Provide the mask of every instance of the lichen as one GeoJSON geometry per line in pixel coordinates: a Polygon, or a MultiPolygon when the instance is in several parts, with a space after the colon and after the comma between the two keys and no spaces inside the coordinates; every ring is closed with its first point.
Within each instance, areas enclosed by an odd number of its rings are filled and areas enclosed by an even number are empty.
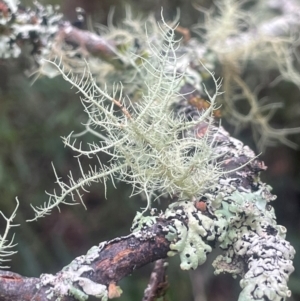
{"type": "MultiPolygon", "coordinates": [[[[205,206],[197,206],[197,201],[193,199],[189,201],[176,201],[169,205],[165,212],[158,216],[169,221],[168,230],[165,237],[170,241],[169,257],[179,254],[181,262],[180,267],[185,270],[194,269],[205,262],[207,254],[212,250],[212,245],[218,245],[225,252],[216,258],[213,264],[216,274],[229,273],[235,278],[241,276],[240,286],[242,290],[238,301],[262,300],[282,301],[291,294],[286,284],[289,276],[294,270],[292,262],[295,252],[293,247],[285,240],[286,230],[283,226],[277,225],[274,211],[269,203],[276,198],[271,192],[271,187],[263,184],[256,178],[257,189],[245,188],[238,186],[238,178],[227,178],[223,176],[218,179],[217,189],[207,189],[202,198],[205,206]]],[[[150,219],[139,214],[138,219],[146,228],[154,223],[153,217],[150,219]]],[[[245,177],[244,172],[239,173],[245,177]]],[[[242,145],[238,146],[243,149],[242,145]]]]}
{"type": "Polygon", "coordinates": [[[62,14],[58,12],[59,7],[50,5],[44,6],[34,1],[35,9],[23,9],[19,5],[19,1],[11,0],[5,0],[6,5],[8,5],[9,9],[6,14],[0,13],[0,24],[3,32],[7,33],[0,36],[0,58],[15,58],[19,57],[21,53],[29,59],[41,63],[41,57],[47,57],[50,51],[54,35],[59,31],[59,23],[62,19],[62,14]],[[18,42],[22,39],[22,43],[18,42]]]}
{"type": "Polygon", "coordinates": [[[242,289],[239,299],[240,301],[249,300],[272,300],[276,301],[283,300],[291,294],[286,284],[289,276],[294,270],[292,262],[295,252],[293,247],[285,240],[285,228],[276,224],[274,211],[268,202],[274,198],[270,193],[269,186],[263,186],[255,192],[242,192],[236,191],[230,195],[225,197],[220,208],[214,211],[219,220],[226,219],[228,226],[225,236],[221,239],[219,238],[221,248],[225,250],[225,254],[218,256],[213,264],[217,274],[225,272],[230,273],[234,276],[240,275],[242,279],[240,282],[242,289]]]}
{"type": "MultiPolygon", "coordinates": [[[[134,57],[126,51],[133,51],[135,42],[133,37],[115,52],[118,59],[131,69],[129,73],[121,72],[122,76],[137,78],[133,88],[128,84],[124,90],[122,85],[100,86],[103,79],[94,80],[90,71],[83,74],[81,79],[72,76],[66,67],[58,63],[57,68],[64,78],[79,90],[83,97],[82,101],[89,118],[86,130],[100,139],[99,143],[90,144],[87,151],[76,145],[71,133],[63,142],[80,155],[97,157],[100,152],[111,155],[110,165],[104,166],[100,161],[98,167],[85,172],[79,162],[81,177],[76,182],[70,173],[70,184],[64,184],[56,174],[61,191],[51,194],[48,202],[43,206],[35,208],[35,219],[49,214],[53,208],[78,200],[75,195],[83,202],[80,190],[94,182],[106,182],[108,178],[121,180],[133,185],[133,194],[143,192],[147,200],[147,205],[143,213],[138,213],[132,227],[136,239],[146,240],[155,236],[147,229],[157,222],[157,216],[144,216],[146,209],[150,209],[155,198],[166,195],[176,199],[160,217],[169,221],[166,237],[170,242],[169,257],[179,253],[182,270],[194,269],[205,261],[213,245],[217,244],[225,252],[218,257],[213,264],[217,273],[227,272],[242,277],[240,300],[279,300],[291,294],[285,283],[293,269],[291,260],[295,250],[284,240],[286,229],[276,224],[274,212],[269,203],[273,198],[269,188],[253,177],[250,188],[240,184],[249,176],[245,170],[237,171],[233,177],[222,170],[219,158],[224,156],[226,160],[232,156],[236,158],[246,157],[245,162],[237,165],[237,169],[254,157],[251,150],[235,139],[230,139],[231,152],[228,156],[229,149],[218,148],[212,129],[212,117],[220,87],[220,81],[204,67],[205,72],[212,76],[216,88],[213,96],[206,93],[210,103],[207,108],[183,114],[188,109],[174,110],[180,99],[184,102],[187,94],[182,92],[187,84],[201,92],[207,92],[201,85],[203,78],[200,70],[189,67],[189,62],[194,61],[196,66],[200,55],[188,49],[195,41],[180,49],[175,37],[175,29],[163,20],[162,24],[150,23],[154,32],[153,45],[144,36],[143,51],[134,57]],[[199,134],[195,128],[200,123],[204,124],[205,131],[199,134]],[[203,210],[197,204],[198,199],[203,199],[203,210]],[[122,96],[123,91],[129,95],[130,100],[122,96]],[[188,54],[179,58],[180,53],[188,54]],[[70,195],[72,200],[65,200],[70,195]]],[[[64,296],[71,295],[82,301],[93,295],[106,301],[108,293],[105,285],[96,283],[82,276],[85,272],[94,272],[90,265],[99,255],[104,245],[92,247],[86,255],[78,257],[55,276],[43,273],[39,286],[48,286],[47,296],[58,300],[64,296]]],[[[53,15],[46,31],[39,17],[37,25],[13,26],[12,35],[26,35],[33,31],[49,38],[46,42],[51,42],[51,35],[57,32],[60,15],[50,8],[46,15],[53,15]]],[[[7,52],[8,39],[4,36],[0,43],[0,55],[16,56],[20,53],[17,44],[12,45],[11,53],[7,52]]],[[[244,94],[248,87],[239,82],[244,94]]],[[[128,36],[128,32],[123,31],[123,37],[128,36]]],[[[113,67],[111,74],[116,74],[113,67]]],[[[52,67],[56,64],[49,62],[52,67]]]]}
{"type": "Polygon", "coordinates": [[[106,242],[102,242],[99,246],[94,246],[88,251],[86,255],[83,255],[76,258],[68,265],[62,269],[62,271],[55,275],[47,274],[42,274],[40,277],[40,283],[38,283],[37,288],[39,289],[43,286],[47,286],[48,288],[46,292],[48,300],[54,297],[56,301],[59,301],[62,297],[70,295],[74,297],[76,300],[83,301],[87,300],[89,295],[91,295],[97,298],[101,298],[102,301],[108,301],[108,293],[106,285],[96,283],[91,280],[87,278],[82,276],[83,273],[93,271],[90,265],[98,256],[98,255],[106,244],[106,242]]]}
{"type": "Polygon", "coordinates": [[[156,223],[157,216],[144,216],[142,213],[138,212],[137,212],[132,224],[131,231],[134,232],[142,230],[144,228],[150,227],[151,226],[156,223]]]}
{"type": "Polygon", "coordinates": [[[199,211],[196,208],[193,202],[187,201],[180,201],[182,202],[177,202],[169,206],[165,213],[165,219],[172,219],[172,226],[169,227],[169,231],[165,237],[171,241],[169,256],[173,256],[178,252],[181,260],[180,267],[184,270],[195,269],[206,261],[207,254],[212,251],[211,245],[208,245],[206,241],[210,241],[215,239],[214,225],[213,220],[204,215],[199,211]]]}

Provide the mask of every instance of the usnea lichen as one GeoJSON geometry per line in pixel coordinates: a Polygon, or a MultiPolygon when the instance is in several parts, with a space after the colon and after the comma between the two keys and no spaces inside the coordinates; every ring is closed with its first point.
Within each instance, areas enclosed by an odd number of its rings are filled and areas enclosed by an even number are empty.
{"type": "MultiPolygon", "coordinates": [[[[132,184],[133,194],[142,192],[146,195],[147,205],[143,213],[138,213],[131,228],[140,239],[147,239],[147,232],[140,232],[156,223],[158,217],[167,219],[170,223],[166,230],[166,237],[170,242],[169,257],[179,253],[182,270],[194,269],[205,261],[214,244],[225,251],[214,262],[216,274],[225,272],[242,277],[240,284],[243,289],[238,300],[283,300],[291,294],[286,284],[293,267],[294,248],[285,240],[285,228],[276,224],[274,212],[269,203],[273,198],[268,187],[256,180],[251,189],[246,189],[237,178],[228,176],[221,168],[219,158],[229,153],[216,146],[216,132],[212,131],[212,114],[216,106],[216,98],[219,94],[220,82],[202,64],[199,59],[216,64],[220,62],[224,71],[227,109],[232,114],[234,123],[249,122],[255,125],[261,147],[278,140],[293,147],[285,135],[299,132],[299,129],[275,130],[270,127],[268,122],[278,105],[260,105],[256,95],[240,75],[247,62],[255,63],[267,57],[271,59],[265,69],[272,68],[278,69],[282,78],[298,84],[300,75],[293,65],[290,49],[294,48],[295,40],[286,38],[281,33],[274,36],[271,28],[261,24],[253,31],[253,23],[242,8],[243,3],[233,0],[216,2],[221,13],[216,17],[208,14],[204,46],[194,39],[181,46],[175,39],[175,28],[163,22],[158,26],[154,18],[150,17],[146,29],[141,27],[141,20],[134,20],[129,9],[122,29],[114,26],[110,16],[108,28],[102,29],[105,39],[116,42],[115,47],[110,49],[113,56],[102,61],[86,56],[90,66],[74,54],[74,61],[67,57],[68,52],[59,38],[53,42],[52,37],[57,33],[61,16],[54,8],[39,6],[35,18],[17,12],[16,1],[7,1],[12,14],[1,16],[0,24],[8,27],[11,35],[2,37],[0,42],[0,57],[18,57],[21,51],[17,43],[10,44],[10,40],[21,36],[25,40],[30,40],[32,34],[43,37],[46,43],[53,46],[42,48],[42,54],[51,58],[58,55],[61,59],[58,64],[48,61],[40,64],[45,75],[53,76],[46,67],[53,66],[82,94],[82,102],[88,117],[85,132],[91,133],[99,140],[84,149],[74,141],[72,134],[64,139],[64,143],[80,155],[94,157],[103,152],[111,156],[110,165],[105,165],[99,161],[99,165],[85,172],[79,162],[82,177],[75,181],[70,173],[70,181],[67,185],[56,175],[61,192],[50,194],[49,201],[41,207],[34,208],[36,215],[34,220],[49,213],[61,204],[70,204],[82,199],[81,191],[92,183],[117,179],[132,184]],[[184,98],[183,87],[187,84],[197,91],[205,92],[210,103],[205,110],[191,114],[181,115],[175,110],[178,100],[184,98]],[[173,203],[160,216],[144,216],[146,211],[160,195],[171,195],[173,203]],[[212,75],[215,91],[212,97],[201,85],[203,77],[212,75]],[[251,108],[248,114],[244,115],[235,110],[235,104],[242,99],[248,101],[251,108]],[[193,128],[203,122],[207,127],[201,135],[193,128]],[[20,24],[10,25],[15,14],[17,21],[24,18],[20,24]],[[69,69],[83,76],[77,77],[70,74],[69,69]],[[43,22],[45,15],[48,19],[47,27],[43,22]],[[81,66],[88,68],[82,75],[81,66]],[[201,199],[202,204],[197,207],[197,202],[201,199]],[[34,18],[37,24],[30,24],[34,18]],[[108,85],[117,80],[116,85],[108,85]]],[[[81,276],[86,272],[91,272],[90,263],[98,257],[101,247],[93,247],[86,256],[78,257],[57,276],[45,274],[41,275],[41,285],[50,287],[47,293],[49,298],[70,295],[81,301],[86,300],[90,294],[107,301],[107,287],[81,276]]],[[[11,217],[6,219],[7,225],[4,235],[0,237],[0,255],[4,256],[13,254],[8,249],[14,246],[5,239],[15,214],[15,210],[11,217]]],[[[231,142],[240,152],[234,156],[248,155],[251,151],[231,138],[231,142]]],[[[33,46],[37,47],[36,39],[32,39],[33,46]]],[[[70,23],[64,30],[72,30],[70,23]]],[[[241,172],[241,178],[248,177],[241,172]]]]}
{"type": "MultiPolygon", "coordinates": [[[[176,51],[179,45],[175,40],[175,30],[163,22],[159,27],[161,31],[161,43],[159,47],[149,44],[150,55],[148,59],[140,57],[141,63],[135,66],[143,71],[146,90],[141,97],[141,101],[134,103],[122,96],[122,89],[116,84],[113,95],[109,94],[106,87],[100,88],[95,82],[90,73],[80,79],[64,73],[64,68],[58,63],[57,67],[65,79],[78,89],[82,96],[82,103],[89,118],[89,127],[96,129],[92,131],[100,141],[89,145],[89,149],[83,150],[80,144],[76,146],[76,140],[72,140],[72,134],[64,139],[64,143],[80,155],[91,157],[101,153],[105,153],[111,156],[110,165],[104,166],[99,160],[99,166],[84,172],[79,162],[82,178],[75,181],[70,173],[70,184],[62,183],[57,175],[57,181],[61,189],[60,193],[50,194],[49,201],[42,206],[34,209],[36,214],[35,219],[50,213],[52,209],[63,203],[71,203],[66,197],[71,195],[73,203],[76,195],[82,202],[80,190],[91,183],[101,181],[105,184],[108,178],[116,178],[131,184],[133,188],[133,194],[142,192],[146,195],[147,203],[146,209],[150,207],[152,200],[164,194],[173,195],[182,200],[190,200],[201,196],[204,188],[213,185],[222,172],[215,160],[219,155],[213,151],[214,141],[210,139],[210,130],[206,131],[205,135],[200,139],[190,136],[185,136],[186,131],[193,128],[199,121],[191,120],[187,117],[178,117],[173,111],[173,104],[180,96],[179,91],[185,79],[185,74],[180,72],[176,51]]],[[[215,93],[211,96],[207,93],[210,103],[210,107],[199,115],[200,121],[210,124],[216,98],[219,94],[220,82],[212,75],[215,85],[215,93]]]]}
{"type": "Polygon", "coordinates": [[[16,206],[10,217],[6,217],[3,213],[4,212],[0,211],[0,215],[3,217],[6,222],[6,224],[5,229],[3,234],[0,234],[0,268],[3,269],[8,268],[8,266],[2,264],[10,260],[8,257],[16,253],[16,251],[13,251],[12,248],[17,245],[14,242],[14,234],[11,239],[8,238],[10,229],[13,227],[20,226],[17,224],[13,224],[13,220],[15,219],[17,210],[19,206],[19,202],[17,198],[16,199],[17,204],[16,206]]]}
{"type": "Polygon", "coordinates": [[[250,124],[253,132],[253,136],[257,145],[258,149],[262,150],[279,142],[296,149],[296,144],[286,136],[300,133],[300,128],[277,129],[271,125],[271,121],[276,111],[284,106],[283,102],[275,102],[259,95],[261,90],[275,87],[281,81],[291,82],[299,87],[300,75],[298,66],[299,62],[298,36],[299,26],[299,5],[294,1],[285,2],[277,1],[261,1],[255,2],[232,0],[216,1],[213,10],[205,10],[199,6],[198,8],[204,15],[205,21],[194,26],[195,31],[203,41],[207,53],[215,58],[211,59],[215,65],[221,64],[225,93],[222,98],[223,114],[229,122],[235,125],[238,131],[250,124]],[[256,71],[252,74],[247,72],[247,78],[241,75],[250,65],[256,71]],[[277,76],[272,83],[264,80],[273,76],[274,71],[277,76]]]}

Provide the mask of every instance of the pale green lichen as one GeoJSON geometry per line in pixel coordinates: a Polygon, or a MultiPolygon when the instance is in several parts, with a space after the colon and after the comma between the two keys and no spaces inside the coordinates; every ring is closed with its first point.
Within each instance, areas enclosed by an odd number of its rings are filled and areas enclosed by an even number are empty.
{"type": "Polygon", "coordinates": [[[70,296],[73,296],[76,300],[80,301],[84,301],[88,300],[88,295],[83,292],[79,289],[73,286],[70,287],[68,292],[70,296]]]}
{"type": "Polygon", "coordinates": [[[295,32],[299,32],[299,3],[295,1],[277,1],[277,4],[272,1],[259,1],[247,2],[236,0],[216,0],[211,10],[204,10],[199,7],[200,12],[204,13],[205,21],[193,26],[204,41],[206,52],[213,56],[214,65],[220,64],[224,81],[224,88],[226,92],[222,101],[224,115],[229,122],[235,125],[237,130],[250,125],[253,132],[253,136],[260,150],[279,142],[296,149],[296,144],[286,137],[292,134],[299,134],[300,128],[282,129],[273,128],[270,121],[278,109],[283,107],[285,103],[266,103],[266,97],[260,98],[259,93],[263,88],[273,87],[283,80],[293,83],[299,87],[300,79],[299,67],[298,38],[295,32]],[[264,80],[272,75],[277,74],[277,78],[271,83],[264,80]],[[254,68],[252,72],[247,71],[247,77],[241,76],[249,65],[254,68]],[[271,6],[275,4],[276,10],[271,6]]]}
{"type": "Polygon", "coordinates": [[[213,152],[214,141],[210,139],[211,134],[209,128],[201,139],[185,135],[186,131],[193,128],[200,121],[210,125],[216,99],[220,92],[220,81],[211,74],[215,85],[215,92],[212,96],[207,93],[211,105],[207,110],[198,115],[198,120],[190,120],[186,117],[178,117],[173,111],[173,104],[181,95],[179,91],[186,75],[178,70],[178,62],[176,51],[179,45],[175,38],[175,30],[164,22],[158,25],[161,34],[159,48],[149,43],[149,59],[140,58],[143,62],[135,67],[143,71],[146,89],[141,97],[141,101],[136,103],[124,99],[122,92],[116,84],[113,95],[109,94],[106,87],[100,88],[90,74],[80,79],[64,73],[64,67],[58,63],[57,67],[65,79],[78,89],[83,96],[82,102],[89,117],[89,123],[98,130],[93,132],[100,140],[98,144],[90,144],[88,150],[83,150],[81,144],[77,147],[72,138],[72,134],[64,139],[64,143],[79,154],[91,157],[97,157],[98,153],[108,153],[111,157],[111,164],[106,166],[99,162],[99,166],[84,172],[78,160],[82,177],[76,181],[70,173],[70,184],[64,184],[56,174],[57,181],[61,189],[60,193],[49,194],[49,201],[42,206],[34,208],[36,219],[50,213],[52,209],[62,204],[74,203],[76,196],[83,202],[80,190],[94,182],[105,182],[110,178],[113,182],[115,178],[131,184],[133,188],[133,194],[142,193],[146,196],[147,202],[146,209],[150,207],[153,200],[163,195],[175,195],[181,200],[190,200],[201,196],[204,189],[208,186],[213,186],[222,172],[215,160],[220,155],[213,152]],[[71,196],[72,200],[68,201],[67,196],[71,196]]]}
{"type": "Polygon", "coordinates": [[[273,209],[267,204],[273,198],[269,191],[269,187],[263,186],[258,191],[252,192],[241,192],[237,191],[225,197],[222,203],[222,208],[216,210],[215,215],[220,219],[225,219],[228,224],[226,234],[221,241],[220,247],[226,250],[225,254],[217,257],[213,264],[217,274],[225,272],[242,276],[240,283],[242,290],[238,301],[251,300],[267,300],[278,301],[283,300],[291,294],[286,284],[289,276],[294,269],[292,264],[292,260],[295,252],[292,246],[285,240],[285,228],[276,224],[275,215],[273,209]]]}
{"type": "MultiPolygon", "coordinates": [[[[255,298],[277,300],[281,296],[288,296],[289,292],[285,284],[289,275],[293,269],[291,261],[294,254],[293,248],[284,240],[285,229],[276,225],[273,212],[267,208],[270,197],[269,188],[260,184],[258,191],[241,191],[231,184],[220,167],[218,160],[224,152],[214,150],[215,141],[211,132],[212,115],[221,83],[202,65],[207,74],[211,74],[215,85],[215,93],[212,97],[207,93],[210,103],[208,109],[197,113],[197,119],[190,116],[177,116],[173,109],[178,100],[185,97],[179,93],[185,82],[191,84],[198,89],[202,80],[201,76],[189,67],[181,64],[191,61],[177,57],[179,45],[175,40],[175,30],[164,22],[157,27],[160,33],[154,44],[148,43],[148,52],[130,59],[127,52],[133,44],[129,41],[128,45],[116,53],[118,58],[129,65],[134,75],[139,79],[134,87],[135,93],[128,92],[132,99],[124,99],[122,84],[109,87],[98,87],[89,70],[79,79],[65,72],[64,66],[59,63],[57,67],[65,79],[78,89],[83,97],[82,102],[89,119],[85,131],[91,133],[101,142],[91,144],[86,151],[72,141],[72,134],[64,139],[64,143],[80,155],[97,157],[98,152],[111,155],[111,165],[105,166],[100,162],[97,168],[84,172],[79,162],[82,177],[76,182],[70,173],[70,184],[64,184],[56,174],[61,191],[50,195],[49,201],[43,206],[35,209],[36,219],[50,213],[52,209],[62,204],[68,204],[67,196],[73,197],[71,202],[76,201],[75,194],[82,201],[80,190],[94,182],[106,182],[109,177],[112,181],[116,178],[133,185],[133,193],[144,192],[148,203],[143,213],[138,213],[132,228],[138,238],[146,240],[154,234],[145,230],[157,221],[156,216],[146,217],[142,216],[155,200],[162,195],[169,195],[176,199],[161,216],[170,221],[165,237],[170,241],[169,257],[179,253],[182,269],[194,269],[205,261],[208,253],[212,250],[210,243],[217,243],[226,252],[217,258],[214,264],[217,273],[226,272],[244,277],[241,283],[243,290],[239,300],[251,300],[255,298]],[[207,212],[203,213],[195,207],[195,201],[202,197],[206,198],[207,212]],[[194,127],[200,123],[208,125],[204,134],[195,138],[194,127]],[[273,286],[275,294],[270,291],[273,286]]],[[[64,279],[63,285],[51,276],[41,276],[43,285],[51,285],[47,295],[59,297],[70,293],[81,301],[90,293],[105,300],[107,296],[106,285],[93,283],[88,279],[81,277],[84,272],[91,271],[89,265],[101,251],[94,247],[88,252],[87,256],[78,258],[61,272],[60,279],[64,279]],[[83,289],[81,290],[74,286],[74,282],[83,289]]],[[[252,152],[236,140],[232,139],[231,144],[246,153],[252,152]]]]}
{"type": "MultiPolygon", "coordinates": [[[[206,206],[203,212],[197,208],[195,199],[188,201],[174,201],[159,217],[169,221],[168,228],[164,230],[170,243],[169,257],[179,254],[182,269],[195,269],[199,265],[204,263],[207,255],[212,249],[211,245],[217,243],[224,253],[216,258],[213,264],[216,274],[223,273],[230,273],[234,278],[241,276],[240,286],[243,288],[238,301],[261,300],[282,301],[291,294],[286,284],[289,276],[293,270],[292,260],[295,252],[293,247],[285,240],[286,229],[276,224],[274,210],[268,203],[276,198],[271,194],[269,186],[257,182],[258,188],[254,191],[233,185],[236,179],[222,177],[218,179],[217,191],[209,189],[203,196],[206,206]]],[[[144,225],[144,230],[153,225],[153,217],[149,218],[138,215],[138,222],[144,225]]],[[[243,150],[249,154],[249,150],[242,145],[238,143],[239,151],[243,150]]]]}
{"type": "Polygon", "coordinates": [[[17,210],[19,206],[19,202],[17,198],[16,199],[17,204],[16,206],[10,217],[6,217],[3,213],[4,212],[0,211],[0,215],[3,217],[6,222],[6,225],[3,234],[0,234],[0,269],[4,269],[9,267],[3,264],[6,263],[4,262],[10,261],[9,256],[11,256],[17,252],[11,249],[17,245],[14,242],[14,234],[11,239],[8,238],[10,229],[14,227],[19,226],[18,224],[13,224],[13,220],[15,219],[17,210]]]}
{"type": "Polygon", "coordinates": [[[83,301],[87,299],[89,295],[99,298],[103,301],[107,301],[108,299],[108,294],[107,287],[104,285],[96,283],[87,278],[79,277],[77,280],[78,285],[81,287],[81,290],[76,289],[74,295],[74,287],[72,287],[73,291],[71,290],[68,292],[71,294],[77,299],[81,301],[78,297],[79,296],[83,296],[83,298],[87,298],[82,300],[83,301]]]}
{"type": "Polygon", "coordinates": [[[62,298],[66,296],[73,296],[76,300],[80,301],[84,301],[88,299],[89,295],[94,297],[99,298],[103,301],[108,301],[108,295],[107,286],[102,284],[96,283],[86,277],[82,277],[83,273],[88,272],[92,272],[93,270],[90,265],[98,256],[101,251],[106,244],[106,242],[102,242],[99,246],[94,246],[88,251],[86,255],[83,255],[76,258],[67,266],[62,269],[62,271],[55,275],[47,274],[42,274],[40,277],[40,283],[38,283],[37,288],[39,289],[43,286],[49,287],[46,292],[48,299],[57,298],[54,300],[58,301],[62,298]]]}
{"type": "Polygon", "coordinates": [[[180,267],[184,270],[195,269],[206,261],[207,256],[212,250],[211,246],[205,241],[211,241],[215,239],[214,223],[213,220],[207,217],[197,210],[192,201],[183,201],[181,202],[176,202],[167,209],[164,216],[168,219],[172,219],[172,226],[170,226],[169,231],[165,237],[171,241],[169,255],[172,256],[179,253],[181,261],[180,267]]]}
{"type": "Polygon", "coordinates": [[[137,212],[135,217],[132,223],[131,231],[134,232],[142,230],[144,228],[150,227],[154,224],[156,223],[157,216],[144,216],[142,213],[138,212],[137,212]]]}

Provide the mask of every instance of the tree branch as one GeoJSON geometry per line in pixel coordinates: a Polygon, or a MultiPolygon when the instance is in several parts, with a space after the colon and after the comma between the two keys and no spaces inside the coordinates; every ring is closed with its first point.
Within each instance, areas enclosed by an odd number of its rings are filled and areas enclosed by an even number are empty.
{"type": "MultiPolygon", "coordinates": [[[[111,289],[110,284],[116,284],[123,278],[131,274],[134,270],[159,259],[166,258],[169,250],[170,252],[170,241],[165,237],[168,232],[168,228],[172,223],[172,219],[164,219],[163,217],[157,219],[156,223],[150,227],[144,227],[141,231],[135,232],[127,236],[116,238],[110,241],[101,243],[99,246],[91,248],[86,255],[80,256],[74,259],[71,263],[56,274],[49,284],[47,282],[50,274],[42,274],[40,278],[30,278],[21,276],[15,273],[4,271],[0,271],[0,300],[5,301],[24,300],[22,301],[32,300],[47,301],[56,299],[55,295],[50,298],[47,292],[51,287],[55,287],[56,283],[71,278],[76,283],[75,288],[80,289],[79,283],[81,278],[85,278],[90,280],[94,283],[102,284],[111,289]],[[80,267],[84,267],[80,272],[80,267]]],[[[216,151],[227,155],[225,161],[223,156],[219,161],[223,161],[223,168],[228,171],[233,170],[249,161],[249,163],[241,169],[232,173],[229,178],[235,178],[235,185],[244,190],[255,189],[254,180],[260,171],[266,168],[264,164],[259,160],[255,159],[254,153],[247,147],[243,146],[241,142],[233,138],[222,128],[215,128],[216,151]]],[[[198,125],[196,129],[197,136],[203,134],[206,130],[208,125],[203,123],[198,125]]],[[[148,296],[153,296],[155,287],[157,288],[158,283],[153,283],[153,290],[145,295],[146,300],[153,300],[148,296]]],[[[180,104],[185,107],[185,111],[194,110],[192,106],[187,104],[186,99],[180,104]]],[[[74,296],[64,296],[60,301],[76,300],[74,296]]],[[[108,291],[108,294],[113,294],[113,292],[108,291]]]]}
{"type": "MultiPolygon", "coordinates": [[[[200,121],[190,134],[195,134],[197,138],[206,137],[207,130],[212,133],[210,137],[215,153],[219,155],[218,163],[226,173],[218,178],[216,189],[207,188],[200,200],[180,201],[170,205],[166,212],[156,217],[155,223],[141,224],[141,230],[124,237],[117,238],[93,247],[85,255],[79,256],[55,275],[43,274],[38,278],[27,278],[11,272],[0,272],[0,300],[6,301],[23,300],[71,300],[86,300],[89,294],[105,299],[119,296],[119,291],[116,285],[120,280],[145,264],[179,253],[183,262],[181,266],[184,269],[194,268],[205,261],[207,253],[211,251],[211,246],[218,244],[227,252],[217,258],[214,265],[218,273],[227,272],[237,275],[246,276],[241,282],[243,290],[240,298],[244,300],[263,299],[277,300],[274,296],[289,296],[290,292],[285,285],[289,275],[293,269],[291,261],[295,250],[284,240],[285,228],[277,225],[269,202],[274,199],[269,189],[259,178],[259,172],[266,169],[265,165],[257,159],[253,151],[239,141],[233,138],[221,127],[215,127],[200,121]],[[194,253],[183,251],[187,248],[194,253]],[[269,260],[273,260],[271,270],[269,260]],[[194,256],[193,261],[189,259],[194,256]],[[198,244],[194,245],[195,240],[198,244]]],[[[65,26],[61,39],[83,48],[94,56],[97,51],[106,59],[110,60],[114,46],[89,33],[65,26]]],[[[194,97],[193,92],[176,105],[177,114],[197,120],[205,108],[198,107],[199,111],[192,104],[190,97],[194,97]]],[[[187,85],[182,88],[182,95],[186,95],[187,85]]],[[[54,23],[52,28],[57,29],[58,25],[54,23]]],[[[151,299],[146,292],[145,298],[151,299]]],[[[192,86],[191,91],[198,91],[192,86]]],[[[153,291],[157,284],[152,284],[153,291]]],[[[30,25],[35,26],[34,19],[30,25]]],[[[53,36],[47,36],[51,41],[53,36]]]]}
{"type": "MultiPolygon", "coordinates": [[[[97,255],[89,264],[90,270],[81,274],[80,277],[85,277],[94,282],[103,284],[107,286],[112,283],[116,283],[124,277],[128,276],[135,270],[149,263],[157,260],[161,258],[166,258],[170,243],[165,237],[166,221],[162,220],[145,231],[139,231],[124,237],[120,237],[107,242],[102,243],[96,250],[97,255]]],[[[18,274],[6,271],[0,271],[0,301],[17,301],[21,300],[25,301],[36,300],[43,301],[56,300],[56,296],[50,298],[47,292],[51,285],[43,285],[43,275],[39,278],[34,278],[24,277],[18,274]]],[[[64,277],[64,273],[72,263],[80,261],[83,257],[87,260],[88,254],[86,256],[81,256],[75,259],[71,264],[60,271],[54,276],[59,281],[64,277]]],[[[74,296],[65,296],[60,301],[67,301],[76,300],[74,296]]]]}

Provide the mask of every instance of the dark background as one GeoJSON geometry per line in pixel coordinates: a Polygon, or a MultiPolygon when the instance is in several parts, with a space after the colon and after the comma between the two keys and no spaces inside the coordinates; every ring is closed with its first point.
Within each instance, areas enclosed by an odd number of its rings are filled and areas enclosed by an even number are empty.
{"type": "MultiPolygon", "coordinates": [[[[71,169],[75,178],[78,173],[77,161],[70,150],[63,147],[60,136],[66,136],[72,131],[78,132],[82,130],[81,123],[86,120],[77,94],[59,77],[52,79],[44,78],[38,79],[31,87],[31,79],[24,75],[26,64],[22,59],[16,60],[0,61],[0,209],[9,216],[15,205],[14,198],[18,196],[20,204],[15,223],[20,223],[21,227],[15,228],[18,254],[14,255],[11,264],[11,270],[26,276],[37,276],[43,273],[55,273],[77,256],[85,253],[91,246],[108,239],[128,234],[134,214],[141,206],[139,198],[129,198],[131,188],[124,184],[118,184],[117,190],[109,186],[106,200],[102,185],[94,185],[84,197],[87,211],[80,205],[71,207],[61,206],[61,212],[54,210],[51,215],[33,223],[26,223],[25,220],[34,216],[29,204],[41,204],[47,200],[44,190],[50,191],[55,187],[51,161],[56,166],[57,172],[64,178],[71,169]]],[[[262,176],[263,180],[271,186],[278,199],[273,203],[279,224],[283,225],[288,229],[287,238],[298,252],[300,248],[299,233],[300,229],[299,200],[300,192],[299,151],[280,145],[266,150],[261,156],[269,168],[262,176]]],[[[237,300],[240,288],[237,281],[226,275],[214,276],[211,262],[216,255],[217,251],[210,256],[207,263],[194,272],[180,271],[178,257],[171,258],[168,271],[170,284],[168,299],[174,301],[189,300],[202,301],[209,300],[218,301],[237,300]]],[[[76,17],[74,7],[82,6],[95,22],[106,24],[107,13],[112,5],[116,6],[116,20],[120,19],[124,11],[122,1],[78,1],[45,1],[41,3],[61,4],[65,18],[74,21],[76,17]]],[[[132,1],[134,9],[147,15],[152,11],[158,16],[163,5],[166,18],[174,16],[177,6],[181,9],[181,25],[187,27],[197,22],[201,17],[189,1],[173,1],[132,1]]],[[[271,93],[285,101],[285,108],[277,113],[273,122],[278,127],[300,125],[299,89],[292,84],[282,83],[271,93]]],[[[141,300],[151,272],[150,264],[121,282],[123,293],[121,300],[141,300]]],[[[300,300],[300,257],[296,254],[294,263],[296,270],[292,275],[289,283],[293,293],[292,300],[300,300]]],[[[241,132],[234,136],[255,149],[250,129],[246,128],[241,132]]],[[[224,120],[223,124],[233,135],[233,128],[224,120]]],[[[300,146],[299,135],[291,138],[300,146]]],[[[204,6],[209,7],[211,1],[201,1],[204,6]]],[[[33,1],[21,1],[25,5],[31,5],[33,1]]],[[[4,225],[1,219],[0,224],[2,230],[4,225]]]]}

